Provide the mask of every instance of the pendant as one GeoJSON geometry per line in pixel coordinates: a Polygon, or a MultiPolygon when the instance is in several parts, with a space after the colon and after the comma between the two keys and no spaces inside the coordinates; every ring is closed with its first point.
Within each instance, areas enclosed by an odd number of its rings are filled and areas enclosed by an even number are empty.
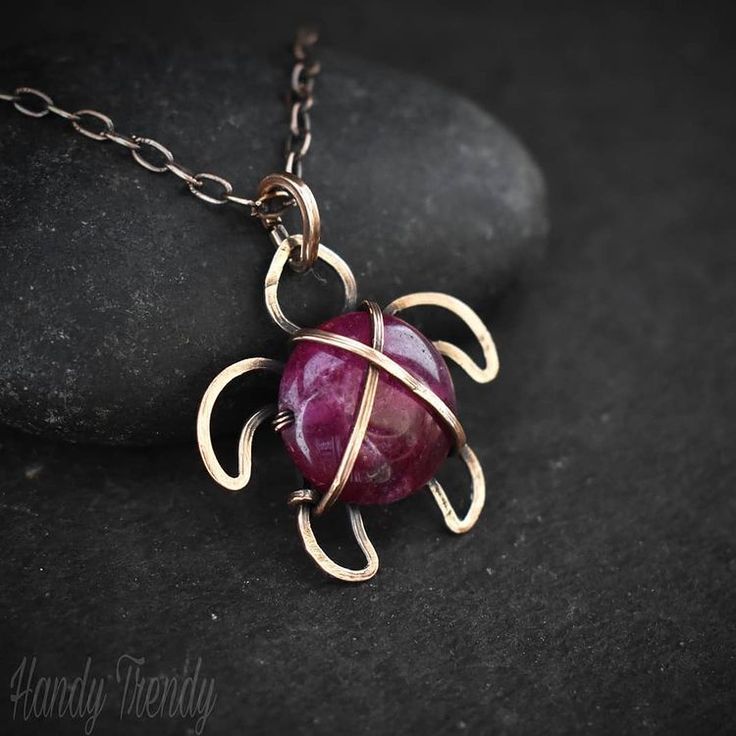
{"type": "Polygon", "coordinates": [[[304,486],[290,494],[288,504],[297,509],[297,525],[305,550],[325,573],[343,581],[356,582],[370,579],[378,571],[378,556],[367,535],[359,509],[361,505],[391,503],[427,487],[432,494],[450,531],[460,534],[472,528],[480,516],[486,497],[484,473],[458,418],[453,384],[445,359],[449,359],[480,384],[491,381],[498,373],[498,359],[492,336],[474,311],[455,297],[435,292],[414,293],[395,300],[382,309],[368,300],[357,307],[357,286],[352,272],[343,259],[321,243],[319,214],[315,199],[304,181],[290,174],[272,174],[259,185],[259,202],[286,193],[297,203],[302,221],[302,235],[289,235],[277,214],[263,215],[263,221],[277,249],[265,278],[265,303],[272,320],[290,336],[292,351],[285,365],[268,358],[246,358],[222,370],[209,385],[201,401],[197,421],[198,444],[204,464],[214,480],[229,491],[243,490],[251,477],[253,438],[258,428],[269,421],[282,438],[287,453],[304,478],[304,486]],[[252,371],[267,371],[281,375],[277,401],[260,409],[244,424],[238,444],[238,474],[233,476],[224,471],[214,452],[210,428],[212,411],[220,393],[232,380],[252,371]],[[315,328],[300,328],[283,313],[278,296],[279,283],[287,263],[299,273],[308,270],[320,259],[335,271],[344,288],[344,312],[315,328]],[[421,305],[447,309],[466,324],[480,344],[485,364],[482,368],[460,348],[445,341],[432,342],[396,315],[421,305]],[[354,536],[366,559],[365,567],[351,570],[338,564],[320,547],[311,524],[312,514],[321,515],[339,500],[345,502],[354,536]],[[455,453],[465,464],[470,476],[470,505],[464,516],[459,517],[435,476],[444,460],[455,453]]]}

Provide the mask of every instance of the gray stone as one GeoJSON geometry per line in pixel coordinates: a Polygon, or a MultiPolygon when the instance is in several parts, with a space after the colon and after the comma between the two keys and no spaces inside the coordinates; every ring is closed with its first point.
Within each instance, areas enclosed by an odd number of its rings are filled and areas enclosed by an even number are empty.
{"type": "MultiPolygon", "coordinates": [[[[198,202],[173,175],[155,175],[135,165],[121,146],[87,140],[55,116],[36,120],[18,115],[8,103],[0,103],[0,380],[0,421],[28,432],[80,441],[146,444],[192,438],[198,398],[212,377],[227,364],[244,356],[283,356],[286,336],[271,324],[263,305],[263,280],[273,249],[261,226],[236,207],[215,207],[198,202]]],[[[528,153],[504,127],[470,101],[414,77],[325,51],[313,117],[314,139],[304,172],[322,208],[323,240],[351,263],[362,295],[384,303],[406,292],[437,289],[462,297],[486,317],[492,300],[542,247],[547,227],[543,179],[528,153]]],[[[166,144],[189,169],[217,173],[232,181],[238,192],[251,197],[263,175],[281,169],[285,126],[284,90],[288,82],[288,54],[268,62],[240,49],[162,49],[151,43],[98,47],[76,43],[7,53],[0,63],[0,90],[26,84],[44,89],[65,109],[93,107],[112,116],[119,131],[152,137],[166,144]]],[[[338,304],[336,287],[324,288],[314,274],[291,278],[284,291],[291,315],[312,324],[338,304]]],[[[274,390],[248,382],[250,398],[274,390]]]]}

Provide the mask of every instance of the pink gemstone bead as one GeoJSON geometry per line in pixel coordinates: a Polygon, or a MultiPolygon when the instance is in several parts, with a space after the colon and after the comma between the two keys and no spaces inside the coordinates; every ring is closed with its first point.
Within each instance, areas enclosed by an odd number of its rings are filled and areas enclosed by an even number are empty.
{"type": "MultiPolygon", "coordinates": [[[[295,422],[280,432],[287,450],[303,476],[318,490],[326,491],[332,482],[350,436],[363,391],[368,365],[365,360],[344,350],[311,342],[299,342],[295,347],[285,367],[279,390],[279,409],[293,411],[295,422]]],[[[358,504],[389,503],[405,497],[424,486],[435,474],[451,449],[451,436],[435,413],[399,381],[379,369],[378,389],[367,432],[350,478],[339,497],[341,501],[358,504]]],[[[385,315],[384,353],[426,384],[455,412],[456,404],[453,383],[443,358],[430,341],[401,319],[385,315]]],[[[368,312],[350,312],[320,324],[320,329],[353,338],[369,345],[373,342],[371,320],[368,312]]]]}

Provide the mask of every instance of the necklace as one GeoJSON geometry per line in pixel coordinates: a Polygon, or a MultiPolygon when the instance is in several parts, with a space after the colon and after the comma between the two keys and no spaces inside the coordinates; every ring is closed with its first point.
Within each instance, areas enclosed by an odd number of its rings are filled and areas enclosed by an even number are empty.
{"type": "Polygon", "coordinates": [[[376,575],[379,559],[364,526],[359,506],[394,502],[427,486],[433,496],[450,531],[464,534],[476,524],[485,502],[484,473],[457,416],[454,387],[445,358],[454,362],[478,383],[490,382],[498,372],[498,358],[490,333],[474,311],[455,297],[431,291],[399,297],[382,309],[373,301],[358,302],[356,281],[346,261],[320,242],[320,213],[313,194],[303,177],[303,161],[311,147],[315,81],[321,68],[314,55],[316,33],[303,29],[296,36],[291,77],[289,130],[284,171],[263,177],[253,198],[236,193],[230,181],[216,174],[189,170],[167,147],[152,138],[118,133],[110,117],[92,108],[70,112],[58,106],[44,91],[24,86],[0,97],[25,116],[39,118],[54,115],[70,123],[75,131],[94,141],[114,143],[128,150],[135,162],[152,173],[171,174],[183,181],[194,196],[210,205],[235,205],[260,220],[276,248],[264,281],[265,306],[274,323],[288,334],[292,350],[285,364],[269,358],[245,358],[225,368],[211,382],[200,403],[196,426],[200,456],[213,479],[228,491],[241,491],[251,478],[253,439],[259,427],[269,423],[282,439],[287,452],[304,479],[303,487],[289,494],[288,503],[297,510],[297,526],[305,550],[325,573],[343,581],[364,581],[376,575]],[[237,445],[238,473],[232,476],[221,466],[212,444],[211,416],[219,395],[234,379],[257,370],[280,375],[278,399],[254,413],[244,425],[237,445]],[[279,299],[279,286],[286,266],[298,274],[309,272],[319,260],[335,272],[345,292],[343,313],[314,328],[302,328],[286,316],[279,299]],[[421,305],[447,309],[467,325],[479,343],[485,364],[481,367],[455,344],[430,340],[396,315],[421,305]],[[353,534],[367,561],[361,569],[343,567],[327,555],[316,539],[311,519],[329,510],[339,500],[345,502],[353,534]],[[469,508],[460,517],[435,476],[447,455],[456,455],[466,466],[471,480],[469,508]],[[283,221],[287,212],[297,209],[301,220],[301,233],[290,234],[283,221]]]}

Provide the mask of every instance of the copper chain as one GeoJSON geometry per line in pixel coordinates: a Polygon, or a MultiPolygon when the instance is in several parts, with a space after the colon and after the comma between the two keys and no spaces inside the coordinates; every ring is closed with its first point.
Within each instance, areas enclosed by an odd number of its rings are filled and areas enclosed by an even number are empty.
{"type": "Polygon", "coordinates": [[[317,41],[317,33],[310,29],[301,29],[297,34],[293,51],[295,62],[291,73],[290,109],[290,130],[286,147],[286,171],[302,179],[302,161],[310,148],[312,136],[310,112],[314,103],[313,91],[316,77],[320,71],[320,64],[313,56],[314,46],[317,41]]]}
{"type": "MultiPolygon", "coordinates": [[[[23,86],[17,88],[10,94],[0,92],[0,102],[9,102],[21,114],[34,118],[41,118],[51,114],[69,122],[76,132],[94,141],[114,143],[128,150],[136,163],[151,172],[159,174],[170,173],[187,184],[190,192],[199,199],[213,205],[233,204],[247,208],[251,216],[273,219],[287,207],[294,204],[294,200],[287,192],[279,191],[262,198],[254,199],[236,193],[230,181],[222,176],[206,172],[195,173],[176,158],[169,148],[150,137],[120,134],[109,116],[93,109],[82,109],[72,112],[57,106],[49,95],[33,87],[23,86]],[[206,191],[207,183],[217,185],[217,191],[206,191]],[[280,200],[275,206],[274,198],[280,200]]],[[[303,29],[298,32],[293,47],[294,64],[291,73],[289,135],[287,140],[285,170],[302,178],[302,161],[309,149],[312,137],[310,111],[314,103],[313,93],[315,78],[321,68],[313,56],[313,49],[317,39],[316,31],[303,29]]]]}

